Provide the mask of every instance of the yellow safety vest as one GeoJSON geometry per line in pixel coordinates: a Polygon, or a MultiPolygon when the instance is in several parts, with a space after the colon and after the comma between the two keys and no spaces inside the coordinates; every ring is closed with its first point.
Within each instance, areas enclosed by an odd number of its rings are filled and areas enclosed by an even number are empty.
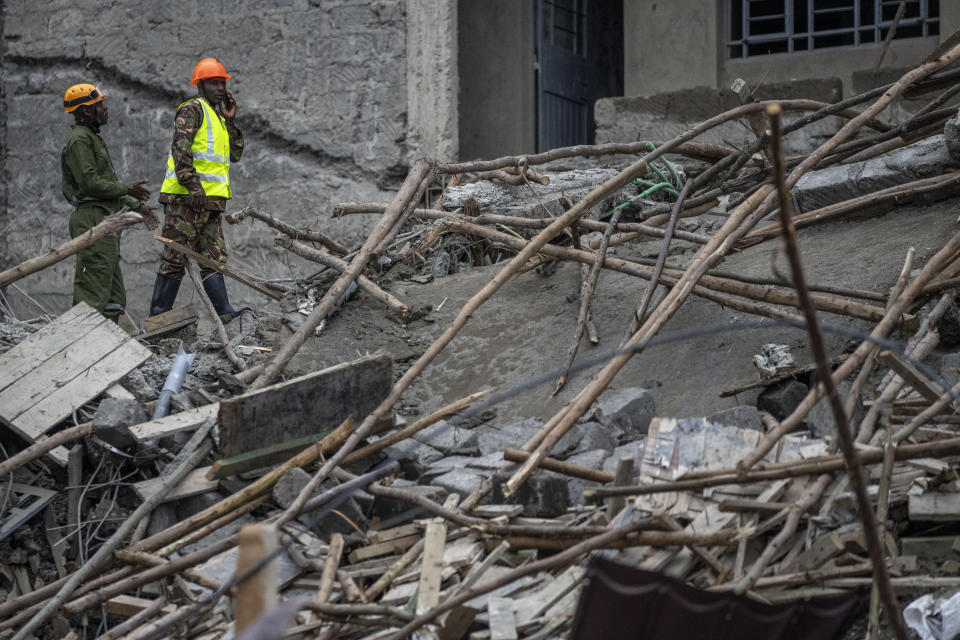
{"type": "MultiPolygon", "coordinates": [[[[203,120],[200,127],[197,131],[192,146],[193,166],[200,179],[205,194],[209,197],[218,197],[231,198],[229,175],[230,157],[229,136],[224,121],[209,105],[205,99],[197,97],[180,104],[178,109],[189,102],[196,101],[202,106],[203,120]]],[[[161,187],[161,192],[171,194],[189,194],[188,190],[179,183],[176,176],[172,154],[168,156],[165,178],[161,187]]]]}

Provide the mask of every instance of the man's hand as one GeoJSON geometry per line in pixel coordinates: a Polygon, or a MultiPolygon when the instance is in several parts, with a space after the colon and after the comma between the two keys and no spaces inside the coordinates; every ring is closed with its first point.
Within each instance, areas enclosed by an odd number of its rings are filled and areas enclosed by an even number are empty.
{"type": "Polygon", "coordinates": [[[142,215],[144,224],[149,231],[154,231],[158,225],[158,219],[156,215],[156,208],[145,203],[140,205],[137,211],[142,215]]]}
{"type": "Polygon", "coordinates": [[[144,185],[149,181],[145,180],[140,180],[135,182],[134,182],[128,192],[129,195],[142,202],[146,200],[150,197],[150,191],[144,185]]]}
{"type": "Polygon", "coordinates": [[[194,193],[190,194],[190,208],[197,210],[204,210],[207,206],[207,199],[205,193],[201,192],[199,193],[194,193]]]}
{"type": "Polygon", "coordinates": [[[225,97],[221,103],[220,102],[221,111],[224,117],[229,120],[233,120],[236,115],[236,104],[234,99],[229,90],[225,90],[225,97]]]}

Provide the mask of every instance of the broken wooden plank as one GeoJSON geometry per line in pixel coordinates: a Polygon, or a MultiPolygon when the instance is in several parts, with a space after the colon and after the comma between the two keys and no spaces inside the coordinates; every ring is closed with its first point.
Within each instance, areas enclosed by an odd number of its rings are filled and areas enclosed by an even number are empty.
{"type": "Polygon", "coordinates": [[[196,322],[199,317],[194,303],[190,303],[182,307],[177,307],[157,315],[143,319],[143,333],[137,337],[141,339],[146,339],[171,332],[196,322]]]}
{"type": "Polygon", "coordinates": [[[0,391],[21,378],[37,367],[38,363],[45,361],[55,354],[81,339],[84,334],[104,322],[110,322],[90,306],[85,304],[78,304],[60,316],[53,322],[47,324],[25,340],[14,346],[0,357],[0,391]],[[72,329],[64,331],[64,326],[72,329]]]}
{"type": "MultiPolygon", "coordinates": [[[[121,595],[111,598],[102,604],[107,613],[120,616],[131,617],[142,611],[154,606],[158,601],[156,600],[126,595],[121,595]]],[[[176,608],[172,605],[168,604],[162,607],[161,611],[167,613],[171,612],[176,608]]]]}
{"type": "Polygon", "coordinates": [[[103,395],[108,398],[114,399],[131,400],[136,400],[135,395],[120,384],[113,384],[104,391],[103,395]]]}
{"type": "MultiPolygon", "coordinates": [[[[0,418],[24,439],[32,442],[79,407],[100,395],[131,370],[146,360],[152,353],[85,303],[80,303],[39,331],[0,357],[0,418]]],[[[59,464],[66,464],[66,450],[61,447],[50,453],[59,464]]]]}
{"type": "Polygon", "coordinates": [[[908,512],[910,521],[936,521],[940,522],[960,520],[960,493],[941,493],[929,492],[921,495],[908,495],[908,512]]]}
{"type": "Polygon", "coordinates": [[[417,542],[422,537],[418,534],[395,539],[385,542],[366,546],[355,549],[348,555],[348,559],[351,564],[381,556],[401,553],[417,542]]]}
{"type": "Polygon", "coordinates": [[[265,442],[282,442],[292,440],[337,427],[349,415],[365,416],[372,412],[387,395],[393,386],[392,358],[389,354],[379,353],[237,396],[220,402],[221,451],[228,458],[261,448],[265,442]]]}
{"type": "Polygon", "coordinates": [[[439,604],[441,577],[444,566],[443,561],[446,543],[446,525],[441,522],[428,522],[424,536],[424,549],[417,597],[416,614],[421,615],[439,604]]]}
{"type": "Polygon", "coordinates": [[[488,605],[490,636],[491,640],[517,640],[518,636],[516,626],[516,619],[512,600],[508,598],[498,597],[490,597],[488,605]]]}
{"type": "Polygon", "coordinates": [[[898,355],[888,350],[884,350],[878,355],[878,359],[901,377],[910,386],[930,402],[936,402],[944,392],[942,388],[923,374],[912,365],[904,360],[898,355]]]}
{"type": "Polygon", "coordinates": [[[170,248],[193,259],[200,264],[205,266],[233,279],[275,300],[282,300],[285,295],[252,278],[235,270],[216,260],[211,259],[194,251],[187,247],[172,240],[155,235],[153,238],[163,243],[170,248]]]}
{"type": "Polygon", "coordinates": [[[203,425],[207,420],[216,418],[219,411],[219,403],[213,403],[136,425],[130,426],[129,431],[137,442],[141,443],[196,429],[203,425]]]}
{"type": "MultiPolygon", "coordinates": [[[[218,480],[208,480],[206,476],[210,467],[194,469],[177,485],[171,489],[164,498],[162,502],[167,502],[181,499],[210,491],[216,490],[219,484],[218,480]]],[[[151,478],[134,484],[132,489],[143,499],[147,499],[157,491],[163,484],[164,478],[160,476],[155,478],[151,478]]]]}
{"type": "Polygon", "coordinates": [[[247,452],[228,458],[217,460],[208,470],[208,479],[219,479],[266,467],[286,460],[305,448],[312,445],[326,437],[333,430],[329,430],[321,433],[309,435],[303,437],[247,452]]]}
{"type": "Polygon", "coordinates": [[[422,526],[416,523],[411,523],[389,529],[373,532],[367,536],[371,544],[387,542],[395,539],[409,536],[420,535],[423,530],[422,526]]]}
{"type": "Polygon", "coordinates": [[[816,539],[809,548],[799,554],[792,562],[782,565],[781,572],[786,573],[804,572],[819,568],[827,561],[843,553],[845,549],[845,543],[837,533],[832,531],[816,539]]]}

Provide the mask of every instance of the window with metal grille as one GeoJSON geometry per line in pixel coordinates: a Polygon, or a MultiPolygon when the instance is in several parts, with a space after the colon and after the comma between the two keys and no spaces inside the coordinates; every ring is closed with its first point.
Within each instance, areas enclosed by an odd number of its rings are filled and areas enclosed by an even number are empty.
{"type": "Polygon", "coordinates": [[[894,40],[939,35],[939,0],[732,0],[728,0],[728,49],[731,59],[778,53],[784,53],[882,42],[893,24],[902,1],[905,8],[895,29],[894,40]]]}

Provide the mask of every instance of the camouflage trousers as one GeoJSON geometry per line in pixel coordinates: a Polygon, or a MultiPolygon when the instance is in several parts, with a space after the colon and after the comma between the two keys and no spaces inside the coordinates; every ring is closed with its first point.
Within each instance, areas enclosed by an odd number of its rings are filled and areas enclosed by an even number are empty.
{"type": "MultiPolygon", "coordinates": [[[[221,212],[207,209],[195,209],[183,204],[164,204],[164,221],[161,236],[173,240],[212,260],[226,263],[227,253],[221,223],[221,212]]],[[[186,256],[169,247],[165,247],[162,252],[159,273],[169,278],[180,279],[185,275],[186,256]]]]}
{"type": "MultiPolygon", "coordinates": [[[[126,302],[125,289],[120,266],[120,233],[102,237],[91,245],[79,251],[76,258],[73,292],[73,304],[84,302],[116,322],[126,302]]],[[[86,204],[78,206],[69,219],[69,230],[71,238],[75,238],[96,226],[108,215],[108,211],[98,206],[86,204]]]]}

